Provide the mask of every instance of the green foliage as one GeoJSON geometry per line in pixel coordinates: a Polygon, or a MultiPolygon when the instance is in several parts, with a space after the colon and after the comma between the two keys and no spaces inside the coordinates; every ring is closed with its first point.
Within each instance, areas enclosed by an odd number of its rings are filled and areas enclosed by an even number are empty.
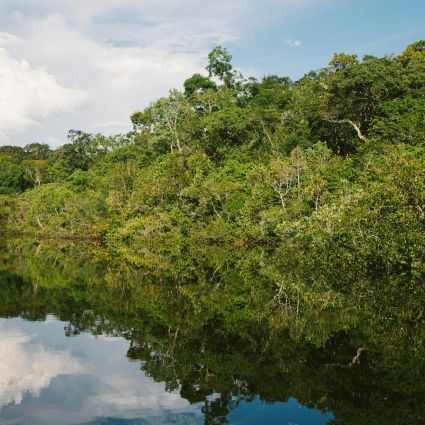
{"type": "Polygon", "coordinates": [[[293,279],[287,294],[307,297],[320,281],[327,287],[326,280],[340,281],[340,290],[348,288],[357,277],[379,272],[387,276],[407,275],[412,283],[424,276],[421,264],[424,228],[423,166],[425,145],[425,60],[422,41],[409,45],[400,56],[379,58],[367,55],[362,62],[354,55],[336,54],[327,68],[307,74],[297,82],[275,75],[245,80],[234,70],[229,51],[218,46],[209,54],[207,69],[210,79],[197,73],[184,82],[185,93],[175,90],[130,116],[134,130],[127,134],[112,136],[94,135],[75,130],[70,131],[67,144],[52,151],[45,145],[34,143],[22,148],[2,147],[0,161],[0,193],[7,194],[26,192],[12,199],[15,209],[4,208],[10,216],[6,221],[13,230],[65,236],[99,236],[133,264],[151,264],[168,254],[184,268],[181,253],[193,245],[200,246],[211,243],[244,246],[264,245],[281,254],[283,268],[291,271],[293,279]],[[164,249],[165,255],[155,253],[159,245],[164,249]]]}
{"type": "Polygon", "coordinates": [[[0,194],[10,194],[20,192],[25,188],[24,173],[24,169],[14,157],[4,155],[0,157],[0,194]]]}
{"type": "Polygon", "coordinates": [[[371,127],[371,132],[374,137],[378,137],[381,140],[390,143],[404,143],[412,145],[420,145],[425,146],[425,98],[419,98],[405,97],[400,99],[396,99],[392,101],[384,102],[379,106],[379,114],[373,121],[371,127]]]}
{"type": "Polygon", "coordinates": [[[223,421],[233,402],[259,394],[266,401],[286,400],[290,396],[325,410],[332,409],[339,424],[419,423],[423,418],[423,408],[416,416],[408,403],[423,407],[424,346],[423,323],[425,228],[425,69],[424,41],[417,41],[396,57],[357,59],[357,55],[337,54],[326,68],[307,74],[297,82],[275,75],[245,80],[234,70],[227,50],[219,46],[209,54],[209,78],[196,74],[184,82],[185,93],[175,90],[132,115],[133,132],[109,137],[70,130],[68,143],[52,151],[44,144],[0,148],[0,229],[58,238],[99,238],[103,246],[79,248],[45,243],[8,247],[14,255],[0,253],[0,313],[40,318],[52,312],[71,321],[66,334],[82,332],[122,334],[131,340],[128,357],[141,360],[145,373],[192,401],[205,401],[206,420],[223,421]],[[358,347],[365,347],[361,365],[351,363],[358,347]],[[221,393],[220,402],[211,402],[207,395],[221,393]]]}
{"type": "Polygon", "coordinates": [[[11,216],[13,212],[15,201],[15,199],[9,196],[3,195],[0,194],[0,228],[5,229],[7,229],[7,222],[8,220],[11,216]]]}
{"type": "Polygon", "coordinates": [[[37,229],[41,233],[53,233],[59,236],[75,236],[88,235],[92,234],[92,229],[93,221],[96,217],[96,210],[97,206],[94,200],[96,198],[81,197],[75,192],[71,190],[63,184],[57,184],[49,183],[36,188],[23,194],[22,200],[16,213],[16,220],[18,220],[22,229],[28,232],[33,232],[37,229]]]}
{"type": "Polygon", "coordinates": [[[204,127],[203,147],[208,156],[216,160],[222,158],[228,148],[250,142],[254,144],[255,140],[248,140],[256,137],[255,126],[251,118],[243,109],[234,104],[230,104],[217,111],[205,116],[202,122],[204,127]]]}
{"type": "Polygon", "coordinates": [[[203,76],[199,74],[195,74],[184,82],[185,96],[190,97],[197,93],[210,89],[215,90],[217,87],[215,83],[208,78],[203,76]]]}
{"type": "Polygon", "coordinates": [[[321,115],[324,122],[318,132],[319,137],[323,140],[329,140],[334,150],[343,154],[352,153],[358,144],[358,140],[366,137],[373,119],[377,116],[381,105],[385,102],[403,97],[408,91],[408,87],[402,82],[406,77],[406,72],[396,61],[385,58],[359,63],[355,63],[339,68],[325,78],[326,90],[323,96],[324,109],[321,115]],[[355,124],[363,135],[356,134],[355,124]]]}
{"type": "Polygon", "coordinates": [[[40,143],[33,143],[26,145],[23,149],[25,155],[28,159],[39,160],[44,160],[48,159],[49,155],[50,155],[51,151],[50,147],[46,144],[40,143]]]}
{"type": "Polygon", "coordinates": [[[341,70],[353,65],[357,65],[359,62],[356,54],[352,55],[351,55],[343,53],[335,53],[332,59],[329,63],[329,66],[335,70],[341,70]]]}
{"type": "Polygon", "coordinates": [[[400,61],[403,65],[407,65],[411,63],[411,62],[423,60],[425,53],[425,40],[420,40],[408,45],[401,55],[397,56],[396,60],[400,61]]]}
{"type": "Polygon", "coordinates": [[[5,156],[12,157],[18,160],[23,158],[24,156],[24,152],[23,148],[15,146],[11,146],[7,145],[5,146],[0,146],[0,155],[1,157],[5,156]]]}
{"type": "Polygon", "coordinates": [[[231,87],[233,83],[233,79],[234,75],[233,71],[233,67],[231,63],[232,57],[228,52],[227,49],[221,46],[217,46],[209,53],[208,57],[209,61],[206,67],[210,77],[215,77],[219,79],[224,83],[226,87],[231,87]]]}

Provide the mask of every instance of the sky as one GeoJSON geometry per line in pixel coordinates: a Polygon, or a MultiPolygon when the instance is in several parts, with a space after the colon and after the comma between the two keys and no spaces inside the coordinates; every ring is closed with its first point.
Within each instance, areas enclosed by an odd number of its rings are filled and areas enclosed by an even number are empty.
{"type": "Polygon", "coordinates": [[[224,45],[233,56],[233,64],[246,76],[260,77],[270,74],[289,76],[295,80],[307,72],[325,66],[335,52],[356,53],[361,57],[365,54],[381,56],[402,51],[406,44],[425,38],[425,0],[419,0],[109,0],[0,0],[0,145],[24,145],[35,142],[47,143],[54,147],[65,143],[68,129],[77,129],[92,133],[114,134],[128,131],[131,127],[129,117],[134,111],[140,110],[173,88],[181,88],[184,80],[196,72],[205,73],[208,52],[216,45],[224,45]]]}

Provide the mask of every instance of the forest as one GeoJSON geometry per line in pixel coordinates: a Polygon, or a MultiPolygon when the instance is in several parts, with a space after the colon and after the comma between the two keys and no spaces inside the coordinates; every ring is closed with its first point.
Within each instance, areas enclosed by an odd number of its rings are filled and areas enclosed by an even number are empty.
{"type": "Polygon", "coordinates": [[[307,73],[297,81],[275,75],[266,76],[261,79],[243,76],[232,64],[232,57],[226,48],[218,46],[208,55],[205,75],[195,74],[183,82],[184,90],[173,90],[144,109],[131,114],[132,132],[111,136],[70,129],[67,143],[53,150],[44,143],[31,143],[24,147],[0,146],[0,223],[3,232],[58,239],[99,240],[124,261],[137,266],[150,267],[158,263],[158,256],[169,259],[177,273],[188,267],[183,256],[197,247],[216,245],[234,247],[263,247],[274,256],[281,270],[286,270],[293,284],[285,296],[295,299],[313,285],[335,285],[342,292],[354,282],[368,281],[375,276],[403,281],[413,292],[423,287],[425,240],[425,40],[407,45],[403,53],[379,57],[337,53],[324,68],[307,73]]]}

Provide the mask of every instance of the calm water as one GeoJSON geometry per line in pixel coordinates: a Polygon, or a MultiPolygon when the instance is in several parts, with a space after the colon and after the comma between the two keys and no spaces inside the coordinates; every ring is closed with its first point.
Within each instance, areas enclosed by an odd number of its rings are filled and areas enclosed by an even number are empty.
{"type": "MultiPolygon", "coordinates": [[[[0,423],[29,425],[74,424],[204,424],[202,409],[206,403],[191,403],[180,395],[178,390],[167,392],[163,382],[156,382],[140,370],[140,362],[128,360],[125,355],[129,347],[128,341],[120,337],[93,336],[87,332],[72,338],[63,335],[66,324],[49,315],[44,322],[32,322],[16,319],[0,319],[0,423]]],[[[325,414],[316,409],[305,407],[294,398],[266,405],[257,397],[250,401],[243,401],[226,416],[229,424],[277,424],[322,425],[332,419],[332,413],[325,414]]],[[[207,398],[210,403],[220,398],[220,394],[211,394],[207,398]]]]}
{"type": "Polygon", "coordinates": [[[367,282],[368,295],[339,298],[326,290],[315,289],[302,299],[276,295],[276,280],[281,282],[282,276],[273,267],[276,261],[261,250],[241,251],[218,249],[206,252],[199,250],[182,258],[144,252],[144,264],[137,267],[97,246],[34,241],[0,240],[0,425],[77,425],[94,424],[121,425],[157,424],[374,425],[425,425],[425,328],[421,312],[424,308],[422,288],[380,281],[367,282]]]}

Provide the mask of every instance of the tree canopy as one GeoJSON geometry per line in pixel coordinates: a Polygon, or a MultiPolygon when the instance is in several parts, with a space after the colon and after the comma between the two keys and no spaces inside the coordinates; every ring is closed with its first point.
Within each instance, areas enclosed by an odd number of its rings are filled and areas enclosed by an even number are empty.
{"type": "Polygon", "coordinates": [[[0,148],[0,194],[9,197],[2,218],[12,230],[77,237],[97,237],[120,249],[126,257],[138,264],[145,244],[158,244],[173,252],[186,249],[188,244],[230,243],[237,246],[263,244],[281,250],[285,265],[305,276],[338,275],[343,282],[361,274],[382,271],[391,274],[406,273],[413,281],[423,274],[425,187],[424,182],[425,102],[425,67],[424,40],[410,44],[401,54],[380,58],[366,55],[361,61],[355,54],[337,53],[325,68],[307,74],[297,81],[273,74],[259,79],[243,77],[234,67],[230,53],[222,46],[215,47],[208,56],[207,75],[195,74],[184,82],[184,92],[173,89],[170,93],[131,115],[133,130],[127,134],[107,136],[70,129],[67,144],[52,150],[45,144],[33,143],[23,148],[8,146],[0,148]]]}

